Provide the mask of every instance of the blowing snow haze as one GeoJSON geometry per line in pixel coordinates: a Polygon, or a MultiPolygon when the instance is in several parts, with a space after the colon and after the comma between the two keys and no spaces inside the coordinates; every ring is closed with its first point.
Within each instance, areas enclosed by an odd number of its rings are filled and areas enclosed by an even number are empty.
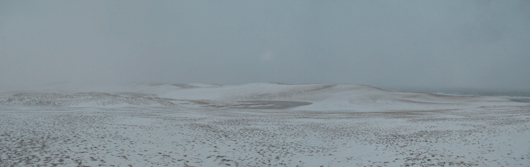
{"type": "Polygon", "coordinates": [[[309,83],[347,83],[364,84],[382,87],[469,88],[530,90],[530,1],[371,1],[155,1],[26,1],[0,0],[0,87],[6,89],[57,82],[143,82],[240,84],[258,82],[309,83]]]}

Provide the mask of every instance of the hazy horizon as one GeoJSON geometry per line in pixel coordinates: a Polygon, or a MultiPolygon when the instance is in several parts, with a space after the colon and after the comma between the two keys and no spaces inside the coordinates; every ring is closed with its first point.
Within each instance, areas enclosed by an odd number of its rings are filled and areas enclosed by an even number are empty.
{"type": "Polygon", "coordinates": [[[468,88],[530,91],[530,1],[353,1],[145,1],[23,1],[5,0],[0,2],[0,86],[5,89],[64,82],[174,83],[242,84],[260,82],[278,82],[291,84],[314,83],[347,83],[368,85],[385,88],[395,87],[444,89],[451,88],[468,88]]]}

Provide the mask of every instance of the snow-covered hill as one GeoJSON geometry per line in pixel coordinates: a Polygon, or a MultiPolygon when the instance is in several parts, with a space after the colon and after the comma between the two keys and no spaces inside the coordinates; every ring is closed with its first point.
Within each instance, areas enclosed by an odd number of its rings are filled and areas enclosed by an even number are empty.
{"type": "Polygon", "coordinates": [[[112,85],[112,89],[107,89],[101,86],[93,86],[77,87],[68,85],[49,87],[40,92],[18,92],[0,98],[0,105],[47,106],[113,106],[117,105],[148,106],[180,106],[239,108],[280,109],[290,108],[297,110],[329,111],[334,110],[363,112],[364,111],[386,111],[454,109],[483,107],[501,105],[518,105],[522,104],[498,97],[482,96],[455,96],[420,93],[396,92],[388,91],[369,86],[348,84],[315,84],[293,85],[270,83],[255,83],[242,85],[229,85],[225,86],[206,84],[161,84],[139,85],[112,85]],[[116,90],[103,92],[92,92],[102,90],[116,90]]]}
{"type": "Polygon", "coordinates": [[[514,105],[519,104],[506,99],[497,97],[483,96],[454,96],[419,93],[397,92],[387,91],[377,88],[363,85],[343,84],[319,84],[291,85],[268,83],[257,83],[251,84],[210,88],[202,88],[171,91],[164,94],[160,94],[161,97],[176,99],[185,99],[232,102],[241,101],[291,101],[308,102],[312,104],[294,108],[297,110],[338,110],[361,111],[416,110],[447,109],[450,108],[473,107],[496,105],[514,105]]]}
{"type": "Polygon", "coordinates": [[[0,98],[0,104],[5,105],[14,106],[85,106],[89,107],[100,106],[141,106],[149,105],[158,106],[175,106],[171,99],[163,99],[152,95],[135,93],[99,93],[92,92],[88,93],[63,94],[55,93],[19,93],[8,97],[0,98]]]}

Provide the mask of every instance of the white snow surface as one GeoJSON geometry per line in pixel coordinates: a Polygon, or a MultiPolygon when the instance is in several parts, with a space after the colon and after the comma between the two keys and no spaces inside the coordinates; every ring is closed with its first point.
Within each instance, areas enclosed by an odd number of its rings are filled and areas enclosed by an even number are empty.
{"type": "Polygon", "coordinates": [[[254,101],[259,100],[282,101],[294,101],[309,102],[313,104],[294,108],[297,110],[305,110],[328,111],[334,110],[357,111],[382,111],[415,110],[452,109],[456,108],[486,106],[498,104],[509,105],[520,105],[507,99],[497,97],[479,96],[453,96],[418,93],[393,92],[380,89],[374,87],[361,85],[326,84],[289,85],[269,83],[257,83],[243,85],[218,87],[212,88],[205,88],[178,90],[158,95],[161,97],[177,99],[220,101],[254,101]]]}
{"type": "Polygon", "coordinates": [[[0,97],[0,104],[7,105],[40,106],[82,106],[86,107],[93,106],[142,106],[146,105],[157,106],[174,106],[184,101],[201,104],[212,107],[229,106],[236,106],[249,101],[254,102],[259,101],[263,103],[253,105],[266,105],[263,101],[279,101],[304,102],[310,105],[302,105],[297,107],[291,106],[292,110],[333,111],[347,111],[362,112],[385,111],[420,110],[453,109],[472,108],[483,106],[502,105],[521,105],[504,98],[483,96],[455,96],[420,93],[392,92],[365,85],[324,84],[291,85],[271,83],[255,83],[253,84],[224,86],[208,84],[162,84],[140,85],[121,85],[113,84],[107,87],[92,85],[73,86],[68,84],[62,85],[47,86],[39,91],[27,92],[16,92],[0,97]]]}
{"type": "Polygon", "coordinates": [[[371,86],[347,84],[316,84],[294,85],[271,83],[259,83],[227,86],[195,83],[191,84],[143,84],[120,85],[70,84],[50,85],[30,90],[4,92],[0,93],[0,166],[235,166],[530,166],[530,104],[512,101],[500,97],[478,96],[456,96],[386,91],[371,86]]]}

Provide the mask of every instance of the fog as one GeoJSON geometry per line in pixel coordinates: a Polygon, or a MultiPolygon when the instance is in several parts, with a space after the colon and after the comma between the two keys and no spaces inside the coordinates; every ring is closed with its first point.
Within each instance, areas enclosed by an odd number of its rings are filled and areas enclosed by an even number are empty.
{"type": "Polygon", "coordinates": [[[28,1],[0,0],[0,87],[6,88],[62,82],[177,83],[193,83],[240,84],[258,82],[278,82],[294,84],[307,83],[345,83],[364,84],[382,87],[464,88],[530,90],[530,1],[487,1],[483,0],[469,1],[283,1],[106,1],[28,1]]]}

